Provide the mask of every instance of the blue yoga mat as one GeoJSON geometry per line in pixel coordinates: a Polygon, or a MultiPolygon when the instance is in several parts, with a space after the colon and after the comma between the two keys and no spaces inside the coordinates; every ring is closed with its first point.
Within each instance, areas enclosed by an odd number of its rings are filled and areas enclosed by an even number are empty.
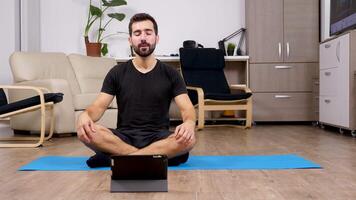
{"type": "MultiPolygon", "coordinates": [[[[295,169],[300,169],[321,168],[321,166],[294,154],[287,154],[283,155],[264,155],[224,156],[190,156],[187,162],[176,167],[169,167],[169,170],[272,170],[295,169]]],[[[78,171],[101,170],[110,170],[110,167],[94,168],[95,169],[89,168],[86,164],[87,157],[79,157],[57,156],[45,156],[37,159],[20,168],[19,171],[78,171]]]]}

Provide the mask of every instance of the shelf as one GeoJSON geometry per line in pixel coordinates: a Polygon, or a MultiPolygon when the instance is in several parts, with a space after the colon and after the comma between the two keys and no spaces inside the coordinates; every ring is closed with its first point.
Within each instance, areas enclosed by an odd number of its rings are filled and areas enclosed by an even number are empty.
{"type": "MultiPolygon", "coordinates": [[[[180,60],[179,56],[156,56],[156,58],[162,61],[167,62],[179,62],[180,60]]],[[[225,56],[225,61],[245,61],[249,60],[249,56],[225,56]]],[[[118,62],[125,62],[133,58],[134,57],[115,57],[114,59],[118,62]]]]}

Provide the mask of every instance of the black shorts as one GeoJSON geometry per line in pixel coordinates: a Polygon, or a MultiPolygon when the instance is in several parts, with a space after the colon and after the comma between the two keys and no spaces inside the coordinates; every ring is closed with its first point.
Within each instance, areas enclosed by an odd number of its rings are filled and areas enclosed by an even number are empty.
{"type": "Polygon", "coordinates": [[[167,138],[168,136],[172,134],[173,133],[168,131],[154,132],[145,132],[133,130],[129,130],[121,131],[117,129],[109,129],[124,142],[133,146],[140,149],[145,147],[149,145],[154,142],[167,138]]]}
{"type": "MultiPolygon", "coordinates": [[[[166,138],[172,134],[174,133],[172,132],[167,131],[169,130],[158,132],[146,132],[130,131],[132,130],[126,131],[120,131],[117,129],[110,129],[112,132],[114,134],[126,143],[140,149],[145,147],[155,142],[166,138]]],[[[189,156],[189,152],[186,153],[169,159],[168,161],[168,165],[171,166],[175,166],[184,163],[188,160],[189,156]]]]}

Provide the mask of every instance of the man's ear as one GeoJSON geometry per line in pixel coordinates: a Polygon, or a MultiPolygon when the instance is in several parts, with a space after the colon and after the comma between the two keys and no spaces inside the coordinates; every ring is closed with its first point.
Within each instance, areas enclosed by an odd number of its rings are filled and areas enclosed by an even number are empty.
{"type": "Polygon", "coordinates": [[[130,45],[131,47],[132,45],[132,41],[131,37],[128,37],[128,41],[130,45]]]}
{"type": "Polygon", "coordinates": [[[156,44],[160,43],[159,42],[159,35],[157,35],[156,38],[156,44]]]}

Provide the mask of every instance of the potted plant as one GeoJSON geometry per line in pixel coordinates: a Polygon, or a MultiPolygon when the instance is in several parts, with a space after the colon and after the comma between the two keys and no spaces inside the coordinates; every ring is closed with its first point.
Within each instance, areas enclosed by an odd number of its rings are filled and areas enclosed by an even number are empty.
{"type": "Polygon", "coordinates": [[[236,45],[233,43],[228,43],[227,51],[227,55],[229,56],[233,56],[236,45]]]}
{"type": "MultiPolygon", "coordinates": [[[[102,55],[106,55],[108,52],[107,43],[102,43],[103,39],[108,37],[103,35],[103,34],[109,24],[114,20],[122,21],[125,17],[125,14],[121,13],[109,13],[106,15],[104,14],[109,8],[121,6],[127,4],[126,0],[113,0],[109,1],[105,0],[100,0],[99,5],[101,6],[97,7],[92,4],[92,0],[90,0],[87,23],[85,27],[84,35],[87,54],[89,56],[93,56],[100,57],[102,53],[102,55]],[[97,37],[95,42],[89,42],[89,33],[93,25],[99,19],[99,27],[97,30],[97,37]],[[104,21],[105,15],[110,19],[104,21]]],[[[107,36],[113,35],[115,34],[111,34],[107,36]]]]}

